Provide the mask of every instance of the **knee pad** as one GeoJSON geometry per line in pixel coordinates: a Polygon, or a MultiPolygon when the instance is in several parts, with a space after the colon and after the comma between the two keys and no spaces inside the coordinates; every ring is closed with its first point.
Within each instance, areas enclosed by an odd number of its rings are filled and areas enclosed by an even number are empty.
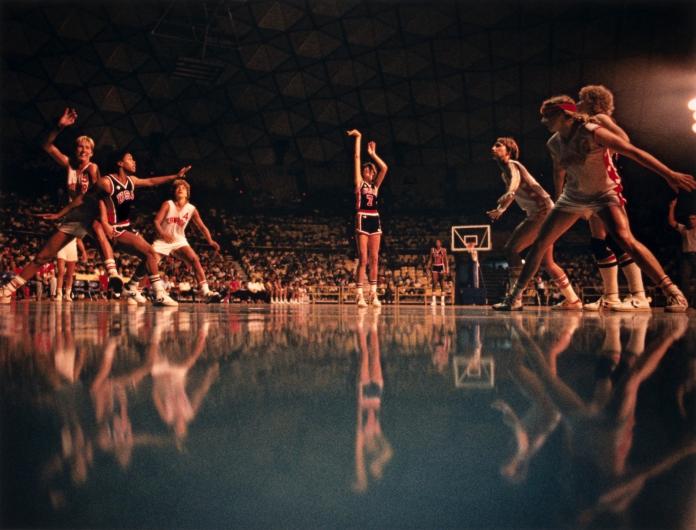
{"type": "MultiPolygon", "coordinates": [[[[609,260],[613,257],[615,258],[615,255],[612,251],[608,246],[605,240],[596,238],[591,238],[590,243],[590,248],[594,257],[596,262],[603,262],[609,260]]],[[[612,266],[616,264],[615,259],[605,265],[612,266]]]]}

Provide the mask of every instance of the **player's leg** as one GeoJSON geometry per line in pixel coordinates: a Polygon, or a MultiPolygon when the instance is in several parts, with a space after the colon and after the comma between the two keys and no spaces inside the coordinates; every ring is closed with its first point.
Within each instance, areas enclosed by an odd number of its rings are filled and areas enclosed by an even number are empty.
{"type": "Polygon", "coordinates": [[[36,275],[40,268],[54,258],[60,249],[64,247],[74,236],[58,230],[51,236],[32,262],[31,262],[17,275],[11,280],[0,288],[0,303],[5,304],[9,304],[11,300],[11,296],[20,288],[24,286],[28,281],[36,275]]]}
{"type": "Polygon", "coordinates": [[[139,235],[133,232],[127,231],[123,231],[117,238],[118,244],[141,256],[145,262],[149,277],[155,296],[155,304],[160,305],[177,306],[177,302],[169,297],[164,288],[158,269],[159,256],[149,243],[148,243],[139,235]]]}
{"type": "Polygon", "coordinates": [[[368,238],[368,246],[369,273],[370,295],[371,305],[378,306],[382,305],[377,296],[378,272],[378,265],[379,251],[381,240],[381,232],[371,234],[368,238]]]}
{"type": "Polygon", "coordinates": [[[633,236],[625,210],[622,206],[612,205],[603,209],[598,213],[609,233],[621,248],[631,256],[641,269],[646,274],[662,289],[667,298],[666,312],[684,312],[688,307],[688,303],[682,292],[671,280],[653,253],[633,236]]]}

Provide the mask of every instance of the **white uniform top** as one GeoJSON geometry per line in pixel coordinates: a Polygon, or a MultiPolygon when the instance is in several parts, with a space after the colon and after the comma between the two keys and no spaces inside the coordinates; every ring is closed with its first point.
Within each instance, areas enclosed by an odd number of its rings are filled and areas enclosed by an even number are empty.
{"type": "Polygon", "coordinates": [[[537,213],[541,211],[550,209],[553,204],[549,195],[527,170],[525,166],[518,161],[514,160],[509,160],[501,174],[501,178],[509,189],[511,179],[515,174],[519,174],[519,186],[515,192],[515,201],[519,207],[529,214],[537,213]]]}
{"type": "Polygon", "coordinates": [[[623,204],[621,179],[613,163],[610,151],[606,148],[599,145],[594,139],[594,131],[601,126],[593,123],[586,123],[578,126],[575,132],[567,141],[562,139],[558,131],[548,140],[547,145],[553,159],[560,167],[566,170],[566,177],[563,193],[577,201],[593,202],[604,196],[614,194],[620,197],[623,204]]]}
{"type": "Polygon", "coordinates": [[[185,232],[186,227],[191,219],[196,208],[190,203],[186,203],[180,210],[172,200],[167,200],[168,210],[162,224],[162,229],[164,233],[173,237],[175,241],[186,241],[185,232]]]}
{"type": "Polygon", "coordinates": [[[696,252],[696,227],[692,228],[688,228],[684,225],[680,223],[676,224],[676,229],[682,237],[682,252],[696,252]]]}
{"type": "Polygon", "coordinates": [[[77,170],[68,164],[66,184],[71,197],[73,197],[77,195],[86,193],[90,186],[90,178],[87,170],[93,164],[90,161],[85,167],[80,170],[77,170]]]}

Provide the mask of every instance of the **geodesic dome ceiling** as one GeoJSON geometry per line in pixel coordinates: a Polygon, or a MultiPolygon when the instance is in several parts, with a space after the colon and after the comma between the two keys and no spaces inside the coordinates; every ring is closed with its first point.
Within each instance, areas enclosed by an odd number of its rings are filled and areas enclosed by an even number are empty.
{"type": "Polygon", "coordinates": [[[26,145],[37,145],[48,126],[65,106],[76,106],[80,115],[77,131],[92,136],[99,146],[126,148],[149,158],[201,162],[209,165],[306,167],[349,163],[351,144],[344,131],[357,126],[377,141],[384,156],[395,165],[462,167],[489,159],[488,150],[495,137],[504,134],[517,137],[527,158],[543,158],[547,132],[539,125],[538,110],[541,100],[556,93],[575,94],[584,83],[604,83],[617,93],[617,119],[634,135],[667,149],[674,129],[686,120],[684,136],[690,134],[690,116],[667,116],[650,102],[671,105],[670,94],[680,98],[692,88],[694,56],[694,4],[687,2],[394,2],[330,0],[225,2],[5,2],[2,7],[2,129],[4,155],[26,157],[26,145]],[[668,92],[652,81],[671,82],[668,92]]]}

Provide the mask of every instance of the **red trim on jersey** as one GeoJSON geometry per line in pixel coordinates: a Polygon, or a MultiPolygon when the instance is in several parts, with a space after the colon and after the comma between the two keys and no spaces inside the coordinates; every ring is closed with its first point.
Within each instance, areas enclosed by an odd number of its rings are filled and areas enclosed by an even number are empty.
{"type": "Polygon", "coordinates": [[[360,209],[359,208],[358,213],[375,215],[379,213],[378,210],[368,210],[360,209]]]}
{"type": "Polygon", "coordinates": [[[615,185],[614,190],[619,197],[622,206],[626,204],[626,200],[622,194],[623,188],[619,174],[613,163],[612,157],[609,150],[605,148],[603,155],[603,159],[606,170],[609,177],[615,185]]]}
{"type": "Polygon", "coordinates": [[[556,107],[563,111],[576,112],[577,112],[577,106],[573,103],[560,103],[556,105],[556,107]]]}

